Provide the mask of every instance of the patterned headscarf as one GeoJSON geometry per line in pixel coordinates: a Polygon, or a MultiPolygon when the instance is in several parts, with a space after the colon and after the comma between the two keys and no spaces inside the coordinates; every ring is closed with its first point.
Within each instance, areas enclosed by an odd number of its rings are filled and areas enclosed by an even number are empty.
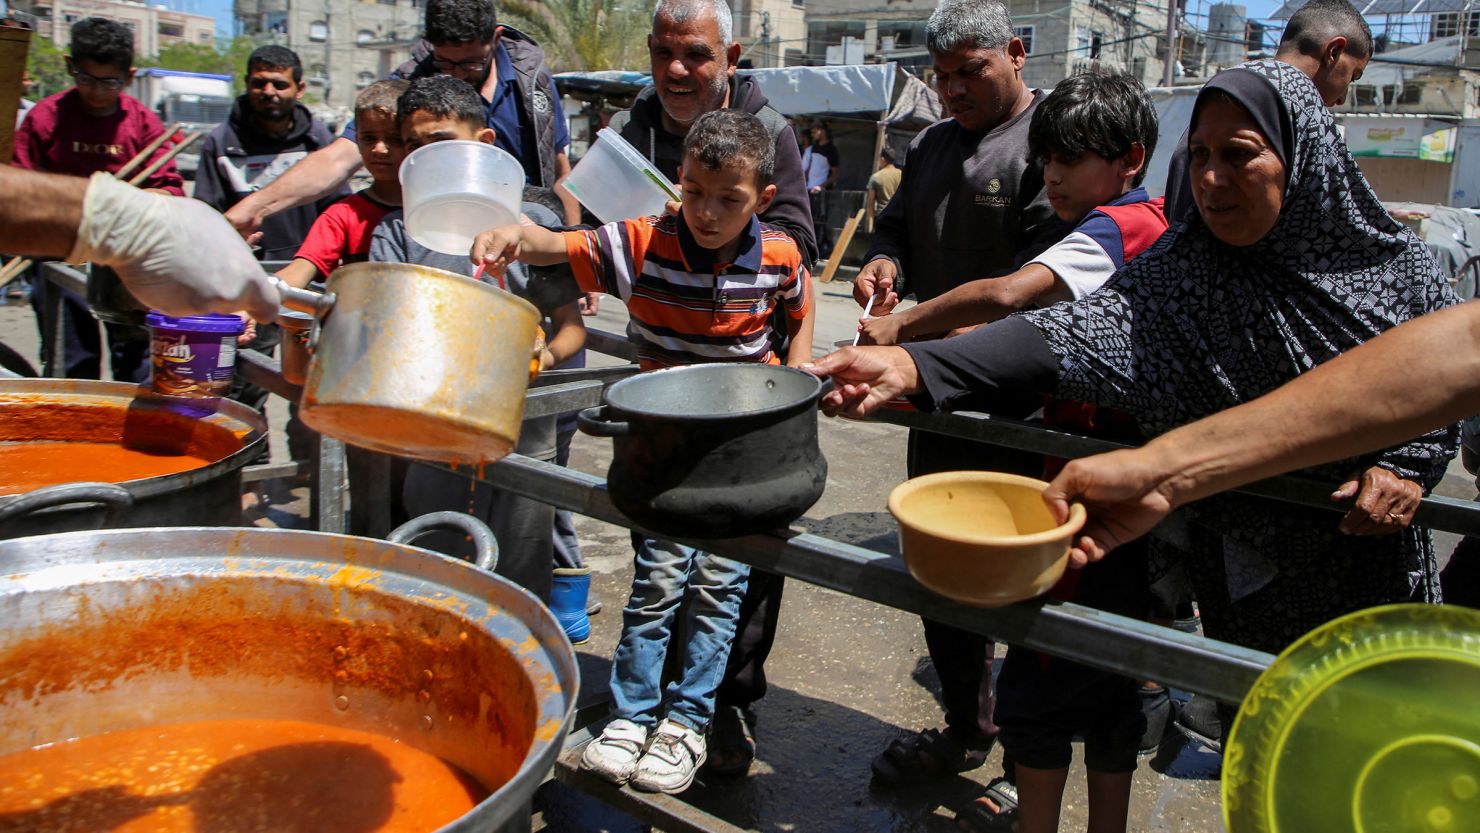
{"type": "Polygon", "coordinates": [[[1080,300],[1025,314],[1060,359],[1059,396],[1121,407],[1135,414],[1146,431],[1158,433],[1260,396],[1301,373],[1405,321],[1457,302],[1423,242],[1386,212],[1349,153],[1313,83],[1301,71],[1278,61],[1248,63],[1220,74],[1208,86],[1236,99],[1261,122],[1280,121],[1269,141],[1283,152],[1288,179],[1279,217],[1269,234],[1253,245],[1235,248],[1216,239],[1195,211],[1114,276],[1101,290],[1080,300]]]}
{"type": "MultiPolygon", "coordinates": [[[[1196,211],[1113,277],[1101,290],[1076,301],[1024,314],[1060,360],[1057,396],[1123,408],[1135,416],[1146,433],[1159,433],[1265,394],[1295,376],[1403,322],[1457,302],[1434,261],[1417,236],[1391,218],[1367,184],[1308,76],[1287,64],[1269,61],[1246,64],[1218,75],[1208,86],[1233,98],[1250,111],[1284,159],[1287,181],[1280,215],[1269,233],[1252,246],[1234,247],[1215,238],[1196,211]]],[[[1397,600],[1438,600],[1437,567],[1428,531],[1416,526],[1392,536],[1342,536],[1331,513],[1226,493],[1183,510],[1193,521],[1192,567],[1209,634],[1275,652],[1308,628],[1357,606],[1397,600]],[[1284,575],[1281,591],[1252,596],[1277,575],[1284,575]],[[1208,585],[1210,581],[1227,588],[1227,599],[1208,585]],[[1223,606],[1230,600],[1243,600],[1237,609],[1223,606]]],[[[1429,488],[1438,482],[1454,449],[1453,429],[1438,431],[1381,454],[1374,461],[1429,488]]],[[[1318,468],[1312,474],[1335,483],[1353,471],[1350,462],[1318,468]]]]}

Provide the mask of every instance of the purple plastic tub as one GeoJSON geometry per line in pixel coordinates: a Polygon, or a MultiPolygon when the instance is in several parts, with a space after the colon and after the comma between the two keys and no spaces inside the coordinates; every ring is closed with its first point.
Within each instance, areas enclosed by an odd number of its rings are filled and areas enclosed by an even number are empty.
{"type": "Polygon", "coordinates": [[[152,311],[146,318],[152,333],[152,387],[156,394],[181,400],[181,404],[196,410],[213,411],[222,396],[228,393],[233,379],[238,337],[245,331],[245,322],[235,315],[213,314],[175,318],[152,311]]]}

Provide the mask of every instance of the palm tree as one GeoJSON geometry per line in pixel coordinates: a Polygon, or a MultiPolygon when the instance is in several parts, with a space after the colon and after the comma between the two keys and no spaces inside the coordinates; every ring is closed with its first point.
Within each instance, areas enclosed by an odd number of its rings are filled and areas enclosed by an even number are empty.
{"type": "Polygon", "coordinates": [[[499,0],[499,17],[534,37],[540,44],[551,67],[559,71],[626,69],[637,69],[646,66],[646,36],[650,27],[649,12],[646,6],[633,0],[499,0]]]}

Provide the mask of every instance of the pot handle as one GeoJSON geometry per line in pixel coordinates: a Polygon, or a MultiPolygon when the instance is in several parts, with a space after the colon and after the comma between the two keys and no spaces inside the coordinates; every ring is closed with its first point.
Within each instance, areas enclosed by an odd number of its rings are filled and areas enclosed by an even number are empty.
{"type": "Polygon", "coordinates": [[[631,427],[629,422],[611,421],[606,418],[606,406],[597,406],[582,410],[577,415],[577,425],[580,430],[590,435],[600,437],[623,437],[631,434],[631,427]]]}
{"type": "Polygon", "coordinates": [[[819,380],[820,384],[817,392],[817,396],[819,400],[834,390],[836,386],[836,382],[833,377],[829,376],[819,380]]]}
{"type": "Polygon", "coordinates": [[[291,286],[275,275],[269,275],[270,282],[279,292],[281,305],[295,311],[314,315],[316,318],[328,313],[335,303],[337,297],[332,293],[319,293],[291,286]]]}
{"type": "Polygon", "coordinates": [[[22,494],[0,508],[0,524],[19,517],[57,506],[72,504],[100,504],[108,509],[103,528],[109,528],[115,525],[120,514],[132,507],[135,503],[132,494],[117,484],[98,482],[78,482],[44,487],[22,494]]]}
{"type": "Polygon", "coordinates": [[[495,571],[499,558],[499,547],[495,536],[486,524],[466,513],[447,511],[438,511],[419,516],[400,526],[387,535],[386,540],[398,544],[410,544],[429,532],[449,528],[466,533],[474,543],[476,553],[474,563],[478,567],[491,572],[495,571]]]}

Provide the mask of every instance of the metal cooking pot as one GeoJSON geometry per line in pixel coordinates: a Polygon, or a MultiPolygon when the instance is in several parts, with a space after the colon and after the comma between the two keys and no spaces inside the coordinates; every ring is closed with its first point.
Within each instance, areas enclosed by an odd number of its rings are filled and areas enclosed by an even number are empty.
{"type": "Polygon", "coordinates": [[[132,435],[151,443],[182,444],[177,450],[189,449],[197,440],[210,449],[235,448],[208,465],[179,473],[133,480],[118,484],[80,482],[42,488],[20,495],[0,496],[0,538],[109,527],[241,525],[242,470],[267,442],[267,424],[260,413],[237,402],[222,399],[215,414],[197,419],[161,409],[148,395],[148,388],[125,383],[42,378],[0,380],[0,440],[84,440],[123,441],[132,435]],[[33,413],[39,405],[62,417],[36,421],[33,413]]]}
{"type": "Polygon", "coordinates": [[[310,358],[299,412],[305,424],[322,433],[365,448],[425,460],[472,464],[495,461],[509,453],[518,437],[540,316],[534,305],[503,290],[463,276],[423,266],[382,263],[357,263],[334,270],[323,295],[278,284],[284,306],[316,315],[310,337],[310,358]]]}
{"type": "MultiPolygon", "coordinates": [[[[403,543],[437,522],[427,515],[392,533],[390,541],[277,529],[158,529],[71,533],[0,542],[0,560],[8,573],[0,583],[0,755],[58,740],[179,721],[234,719],[302,720],[385,735],[445,759],[493,790],[492,795],[441,832],[475,833],[528,827],[528,802],[561,750],[578,692],[578,672],[571,646],[551,613],[531,594],[486,570],[403,543]]],[[[491,534],[467,516],[454,516],[463,529],[483,542],[481,560],[491,564],[491,534]]],[[[263,809],[266,826],[297,829],[263,809]]],[[[366,787],[365,801],[389,800],[366,787]]],[[[189,804],[190,794],[170,797],[189,804]]]]}
{"type": "Polygon", "coordinates": [[[817,443],[817,401],[830,385],[800,370],[754,363],[716,363],[646,372],[618,382],[604,392],[605,405],[580,412],[577,425],[588,434],[614,438],[614,457],[608,473],[608,488],[614,505],[642,527],[674,537],[717,538],[750,534],[786,525],[806,512],[823,493],[828,467],[817,443]]]}

